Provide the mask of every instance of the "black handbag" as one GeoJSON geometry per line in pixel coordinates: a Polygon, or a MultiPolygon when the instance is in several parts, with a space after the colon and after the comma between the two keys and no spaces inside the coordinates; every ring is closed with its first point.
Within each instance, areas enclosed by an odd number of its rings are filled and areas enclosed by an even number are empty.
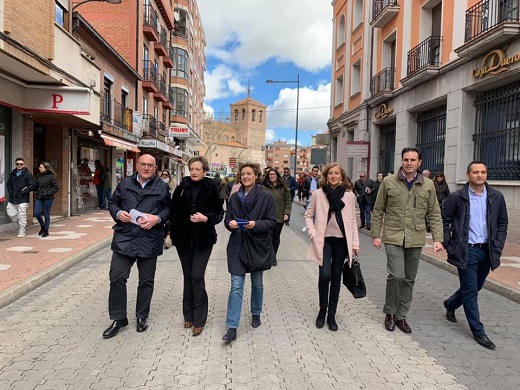
{"type": "Polygon", "coordinates": [[[271,268],[274,263],[275,257],[274,247],[273,246],[271,232],[260,233],[256,233],[251,230],[245,229],[242,232],[243,242],[240,254],[240,258],[249,272],[263,271],[271,268]]]}
{"type": "Polygon", "coordinates": [[[353,258],[352,267],[349,266],[349,261],[345,262],[343,269],[343,283],[352,294],[354,298],[362,298],[366,296],[366,287],[361,270],[361,268],[357,256],[353,258]]]}

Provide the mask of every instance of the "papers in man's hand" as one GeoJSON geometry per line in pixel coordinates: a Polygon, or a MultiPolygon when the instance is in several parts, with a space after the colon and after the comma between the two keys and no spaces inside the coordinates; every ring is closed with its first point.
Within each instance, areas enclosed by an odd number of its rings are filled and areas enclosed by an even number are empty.
{"type": "Polygon", "coordinates": [[[143,213],[135,209],[131,209],[129,213],[131,218],[131,222],[137,225],[140,225],[139,221],[140,222],[142,218],[147,219],[148,217],[143,213]]]}

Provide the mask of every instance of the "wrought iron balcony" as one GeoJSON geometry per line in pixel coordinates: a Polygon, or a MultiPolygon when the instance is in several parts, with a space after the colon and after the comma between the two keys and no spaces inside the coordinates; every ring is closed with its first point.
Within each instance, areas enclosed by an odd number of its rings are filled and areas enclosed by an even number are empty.
{"type": "Polygon", "coordinates": [[[465,31],[465,44],[454,50],[460,57],[471,58],[481,55],[519,36],[520,36],[519,11],[519,4],[518,0],[483,0],[466,10],[465,31]]]}
{"type": "Polygon", "coordinates": [[[155,65],[152,61],[148,60],[143,60],[143,75],[142,84],[143,88],[149,91],[153,92],[157,92],[158,80],[158,76],[157,71],[155,65]]]}
{"type": "Polygon", "coordinates": [[[373,9],[371,25],[373,27],[383,27],[392,19],[399,13],[400,6],[397,0],[373,0],[373,9]]]}
{"type": "Polygon", "coordinates": [[[442,37],[440,36],[430,36],[408,52],[407,72],[408,76],[413,74],[428,66],[439,66],[441,63],[440,54],[440,48],[442,37]]]}
{"type": "Polygon", "coordinates": [[[157,129],[158,129],[157,119],[151,115],[149,114],[145,114],[147,115],[143,115],[143,127],[144,135],[149,136],[153,136],[151,137],[157,138],[158,133],[157,129]]]}
{"type": "Polygon", "coordinates": [[[149,4],[144,6],[143,34],[151,41],[159,41],[159,18],[157,13],[152,6],[149,4]]]}
{"type": "Polygon", "coordinates": [[[373,97],[381,93],[387,92],[391,92],[395,89],[394,84],[396,69],[393,67],[387,67],[377,74],[372,77],[371,84],[371,93],[372,97],[373,97]]]}
{"type": "Polygon", "coordinates": [[[127,131],[130,131],[131,121],[131,110],[123,105],[119,102],[114,99],[112,99],[110,95],[102,95],[100,99],[101,100],[100,119],[102,123],[108,124],[127,131]]]}

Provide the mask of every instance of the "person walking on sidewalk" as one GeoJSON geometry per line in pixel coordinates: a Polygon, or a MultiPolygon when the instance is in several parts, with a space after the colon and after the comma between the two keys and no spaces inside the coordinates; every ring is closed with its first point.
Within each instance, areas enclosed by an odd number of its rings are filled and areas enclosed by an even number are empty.
{"type": "Polygon", "coordinates": [[[354,193],[357,197],[357,201],[360,209],[360,216],[361,224],[360,228],[365,228],[370,231],[371,227],[371,216],[372,204],[375,200],[371,194],[374,187],[374,181],[368,178],[365,172],[360,172],[359,179],[355,181],[354,186],[354,193]]]}
{"type": "Polygon", "coordinates": [[[25,166],[25,162],[23,158],[20,157],[15,160],[15,169],[11,172],[7,182],[7,190],[9,197],[6,210],[7,214],[14,223],[18,224],[18,238],[25,237],[27,222],[27,208],[29,207],[30,197],[30,192],[35,189],[35,181],[33,176],[25,166]]]}
{"type": "Polygon", "coordinates": [[[113,228],[114,232],[111,248],[113,252],[111,262],[109,275],[110,281],[110,287],[108,303],[110,319],[114,322],[103,332],[103,338],[110,338],[116,335],[121,328],[128,325],[127,312],[127,281],[133,264],[137,262],[139,277],[136,304],[137,332],[145,332],[148,327],[147,319],[149,315],[151,301],[154,289],[154,281],[157,259],[163,252],[164,222],[168,220],[170,212],[170,197],[167,184],[162,181],[156,174],[156,162],[154,157],[147,153],[139,157],[135,174],[122,180],[116,188],[109,202],[109,212],[116,223],[113,228]]]}
{"type": "Polygon", "coordinates": [[[34,194],[35,200],[34,214],[40,225],[40,230],[38,233],[41,237],[45,237],[49,236],[50,220],[50,211],[54,200],[55,194],[60,190],[57,181],[57,176],[48,162],[41,162],[39,165],[39,174],[36,181],[36,189],[34,194]],[[43,209],[44,218],[43,220],[41,215],[43,209]]]}
{"type": "Polygon", "coordinates": [[[296,191],[298,188],[298,184],[296,180],[290,173],[290,168],[286,167],[284,169],[283,178],[287,183],[290,191],[291,201],[292,202],[296,193],[296,191]]]}
{"type": "Polygon", "coordinates": [[[239,172],[241,185],[238,191],[230,196],[225,217],[225,227],[231,232],[227,248],[227,255],[228,271],[231,275],[231,285],[228,300],[226,322],[227,333],[221,338],[228,343],[236,339],[240,321],[243,299],[243,295],[246,273],[251,272],[251,310],[252,318],[251,325],[254,329],[261,325],[261,316],[263,301],[263,271],[250,272],[240,258],[243,241],[242,231],[238,224],[236,219],[242,219],[249,222],[241,227],[245,229],[254,229],[255,234],[267,234],[276,227],[276,211],[274,202],[271,196],[260,188],[261,171],[259,164],[245,163],[240,166],[239,172]]]}
{"type": "Polygon", "coordinates": [[[305,180],[303,186],[303,194],[306,200],[304,208],[306,209],[310,203],[311,197],[313,192],[319,188],[319,166],[313,166],[310,174],[305,180]]]}
{"type": "Polygon", "coordinates": [[[386,298],[383,310],[386,315],[384,320],[385,328],[389,331],[394,331],[396,324],[403,333],[412,333],[411,328],[407,322],[406,317],[411,305],[413,289],[418,269],[421,252],[425,244],[426,225],[425,218],[429,219],[433,240],[433,247],[434,253],[442,250],[443,233],[441,213],[437,199],[433,182],[428,179],[424,179],[419,169],[422,159],[420,151],[415,148],[404,148],[401,153],[402,159],[402,166],[397,173],[385,177],[380,185],[372,219],[372,230],[373,244],[378,250],[384,241],[387,258],[387,266],[388,274],[386,286],[386,298]],[[381,239],[381,231],[384,223],[383,236],[381,239]]]}
{"type": "Polygon", "coordinates": [[[188,329],[193,327],[192,333],[194,337],[201,334],[206,323],[208,315],[208,297],[205,287],[205,272],[214,244],[218,241],[215,226],[223,220],[223,210],[218,191],[216,181],[204,175],[209,171],[208,161],[203,156],[195,156],[189,159],[188,164],[190,175],[183,178],[173,194],[171,203],[170,232],[172,243],[176,248],[181,262],[184,277],[183,304],[184,328],[188,329]]]}
{"type": "Polygon", "coordinates": [[[457,322],[455,312],[462,305],[474,339],[482,346],[489,349],[496,349],[495,345],[487,336],[480,318],[478,303],[478,293],[482,288],[490,270],[496,270],[500,265],[500,259],[506,240],[508,224],[508,215],[505,200],[503,194],[487,184],[487,168],[484,162],[474,161],[468,165],[466,174],[469,181],[461,189],[449,195],[443,204],[442,214],[444,231],[444,243],[448,256],[448,262],[457,267],[459,276],[460,288],[443,303],[446,310],[446,317],[451,322],[457,322]]]}
{"type": "Polygon", "coordinates": [[[287,185],[287,181],[283,179],[279,172],[270,167],[262,183],[262,189],[269,193],[272,197],[275,205],[276,213],[276,226],[273,232],[273,245],[275,253],[275,260],[273,264],[275,267],[277,264],[276,255],[279,249],[281,232],[285,223],[289,221],[292,208],[292,202],[290,190],[287,185]]]}
{"type": "Polygon", "coordinates": [[[109,166],[102,166],[99,176],[100,183],[101,187],[101,194],[100,209],[104,210],[108,210],[107,204],[110,200],[112,189],[112,182],[110,170],[109,166]]]}
{"type": "Polygon", "coordinates": [[[304,217],[310,241],[308,252],[306,257],[319,265],[319,280],[318,284],[319,300],[319,313],[316,320],[316,326],[320,328],[324,327],[326,315],[328,327],[332,331],[338,331],[338,326],[335,319],[341,286],[342,270],[346,258],[351,264],[353,258],[360,250],[355,208],[356,198],[352,191],[352,184],[348,178],[344,169],[337,163],[330,163],[324,168],[319,189],[315,191],[307,208],[304,217]]]}

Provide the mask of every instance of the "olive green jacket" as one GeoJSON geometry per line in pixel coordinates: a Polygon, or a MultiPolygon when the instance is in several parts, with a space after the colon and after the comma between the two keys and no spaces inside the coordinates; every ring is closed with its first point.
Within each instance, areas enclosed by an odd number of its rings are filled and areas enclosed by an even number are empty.
{"type": "Polygon", "coordinates": [[[408,189],[401,167],[398,172],[384,178],[379,188],[376,201],[374,206],[371,227],[372,238],[382,237],[383,243],[397,245],[407,248],[416,248],[425,246],[426,218],[428,219],[434,241],[443,242],[443,227],[441,213],[436,194],[434,183],[419,172],[411,190],[408,189]]]}

